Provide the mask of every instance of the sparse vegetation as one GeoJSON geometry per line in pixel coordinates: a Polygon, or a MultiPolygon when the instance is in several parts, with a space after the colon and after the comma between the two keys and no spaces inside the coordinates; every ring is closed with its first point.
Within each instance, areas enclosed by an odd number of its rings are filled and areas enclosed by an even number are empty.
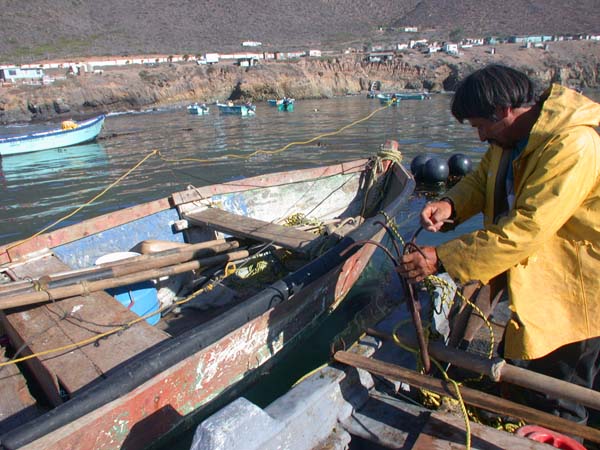
{"type": "Polygon", "coordinates": [[[2,38],[0,42],[0,63],[22,63],[55,58],[146,53],[179,54],[202,54],[208,52],[231,52],[239,50],[241,42],[249,39],[262,42],[261,51],[287,51],[311,48],[339,50],[349,47],[361,48],[365,42],[392,44],[419,36],[446,40],[450,34],[461,30],[464,37],[484,37],[490,35],[599,33],[600,13],[596,0],[563,1],[555,0],[534,0],[527,2],[516,0],[495,1],[403,0],[371,0],[363,3],[350,0],[323,1],[317,0],[267,2],[263,0],[230,1],[166,2],[159,0],[103,0],[101,8],[94,0],[37,0],[24,9],[20,2],[4,2],[2,9],[2,38]],[[407,26],[418,27],[419,33],[401,32],[407,26]]]}

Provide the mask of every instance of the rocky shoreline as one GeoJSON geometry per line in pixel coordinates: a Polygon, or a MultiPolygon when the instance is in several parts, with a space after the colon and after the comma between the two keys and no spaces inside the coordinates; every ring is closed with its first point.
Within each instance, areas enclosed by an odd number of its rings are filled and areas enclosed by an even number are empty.
{"type": "Polygon", "coordinates": [[[210,66],[200,66],[193,63],[169,64],[153,67],[131,66],[106,70],[101,74],[88,73],[77,76],[71,76],[46,86],[5,86],[0,88],[0,124],[31,121],[60,120],[66,118],[81,118],[104,112],[142,110],[170,106],[184,105],[192,101],[203,101],[209,103],[224,99],[261,101],[286,95],[297,99],[324,98],[367,91],[371,81],[380,81],[384,91],[407,90],[452,91],[463,75],[492,62],[506,64],[524,70],[543,87],[555,82],[578,88],[600,88],[600,42],[573,41],[555,43],[549,51],[538,49],[522,49],[513,44],[506,44],[492,54],[485,47],[469,49],[460,58],[442,54],[425,55],[415,52],[404,53],[387,63],[366,63],[363,55],[354,55],[283,62],[265,62],[253,67],[240,67],[222,63],[210,66]]]}

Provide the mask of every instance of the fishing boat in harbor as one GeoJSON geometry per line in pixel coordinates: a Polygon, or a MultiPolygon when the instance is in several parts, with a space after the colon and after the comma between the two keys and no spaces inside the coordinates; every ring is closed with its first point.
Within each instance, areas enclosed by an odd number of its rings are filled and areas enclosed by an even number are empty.
{"type": "Polygon", "coordinates": [[[394,105],[398,103],[403,100],[423,100],[430,99],[431,95],[426,92],[396,92],[394,93],[385,93],[377,94],[376,96],[382,105],[392,104],[394,105]]]}
{"type": "Polygon", "coordinates": [[[201,104],[195,103],[188,106],[187,105],[187,109],[188,113],[195,115],[208,115],[209,113],[209,106],[203,103],[201,104]]]}
{"type": "Polygon", "coordinates": [[[397,92],[391,95],[395,95],[397,99],[404,100],[423,100],[430,99],[431,95],[427,92],[397,92]]]}
{"type": "Polygon", "coordinates": [[[0,156],[2,157],[76,145],[94,141],[100,133],[105,119],[104,115],[99,116],[85,121],[78,122],[72,121],[63,121],[60,128],[39,132],[24,135],[0,137],[0,156]]]}
{"type": "Polygon", "coordinates": [[[285,98],[279,99],[271,99],[267,100],[267,102],[270,106],[274,106],[278,108],[279,111],[286,111],[290,112],[294,110],[295,99],[293,98],[283,97],[285,98]]]}
{"type": "Polygon", "coordinates": [[[0,349],[7,352],[0,365],[4,372],[0,386],[0,445],[7,450],[19,448],[60,449],[142,449],[186,423],[194,414],[207,413],[230,401],[273,365],[340,304],[361,275],[386,233],[382,224],[400,215],[414,188],[414,180],[401,164],[396,142],[388,142],[382,154],[372,158],[271,174],[176,192],[166,198],[136,205],[0,247],[0,325],[7,334],[0,349]]]}
{"type": "Polygon", "coordinates": [[[217,103],[217,106],[221,114],[225,114],[246,116],[250,116],[255,115],[256,111],[255,105],[249,104],[235,104],[232,102],[225,104],[221,103],[217,103]]]}

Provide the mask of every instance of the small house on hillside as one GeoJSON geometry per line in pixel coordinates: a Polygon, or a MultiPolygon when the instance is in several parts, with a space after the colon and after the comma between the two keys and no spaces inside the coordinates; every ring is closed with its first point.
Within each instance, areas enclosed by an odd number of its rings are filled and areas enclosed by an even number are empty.
{"type": "Polygon", "coordinates": [[[370,52],[367,56],[367,61],[371,63],[392,61],[394,58],[394,52],[392,51],[373,51],[375,52],[370,52]]]}
{"type": "Polygon", "coordinates": [[[9,82],[13,83],[17,81],[23,81],[42,80],[44,76],[44,71],[40,68],[21,68],[14,66],[9,66],[0,68],[0,80],[4,82],[9,82]]]}

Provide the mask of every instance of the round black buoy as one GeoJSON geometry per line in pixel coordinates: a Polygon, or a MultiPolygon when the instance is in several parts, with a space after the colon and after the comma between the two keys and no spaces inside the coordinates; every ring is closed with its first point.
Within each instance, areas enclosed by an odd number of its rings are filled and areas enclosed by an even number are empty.
{"type": "Polygon", "coordinates": [[[449,174],[449,170],[447,162],[437,158],[433,157],[424,164],[423,170],[423,181],[426,183],[437,183],[446,182],[448,178],[449,174]]]}
{"type": "Polygon", "coordinates": [[[411,172],[417,181],[423,181],[423,170],[426,162],[432,158],[430,155],[418,154],[412,161],[410,167],[411,172]]]}
{"type": "Polygon", "coordinates": [[[453,176],[461,177],[466,175],[472,171],[472,163],[471,159],[467,156],[461,153],[457,153],[452,155],[451,155],[448,161],[449,175],[455,177],[453,176]]]}

